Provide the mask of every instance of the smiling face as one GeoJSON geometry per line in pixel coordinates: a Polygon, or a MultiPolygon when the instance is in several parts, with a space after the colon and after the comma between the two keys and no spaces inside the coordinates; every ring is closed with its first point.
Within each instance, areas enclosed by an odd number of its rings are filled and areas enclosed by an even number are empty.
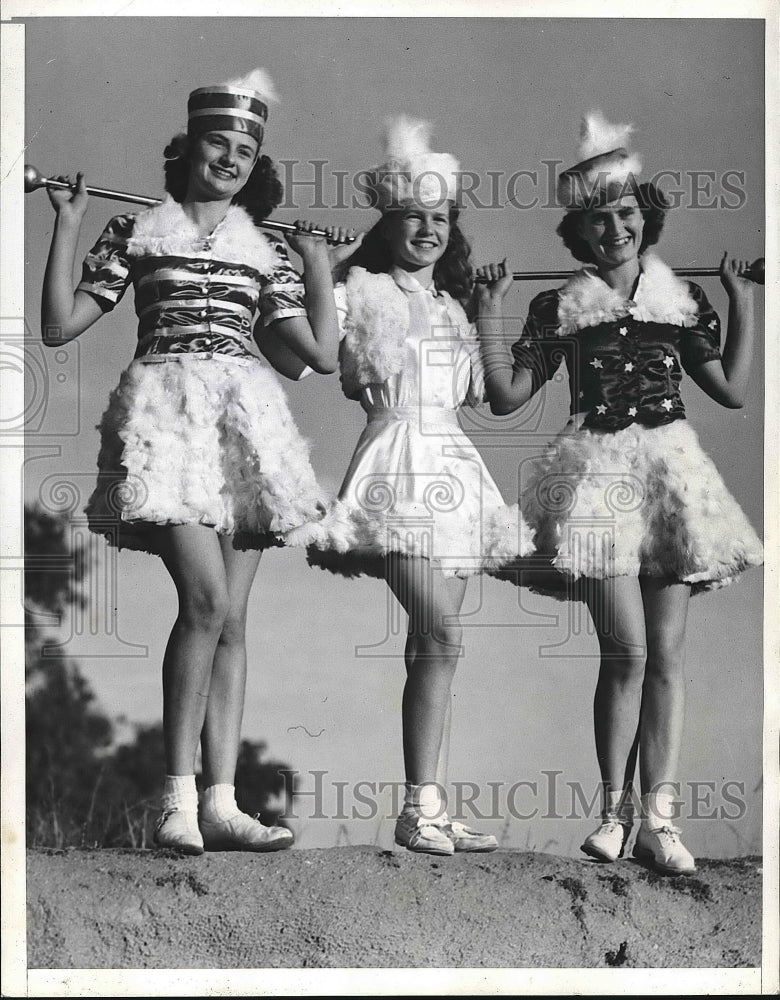
{"type": "Polygon", "coordinates": [[[189,195],[207,200],[231,199],[244,187],[257,160],[259,145],[255,139],[242,132],[230,131],[210,131],[197,136],[193,141],[190,154],[189,195]]]}
{"type": "Polygon", "coordinates": [[[644,228],[644,219],[635,195],[626,195],[618,199],[599,207],[583,211],[579,223],[579,234],[588,245],[593,255],[594,262],[599,266],[614,267],[630,262],[638,257],[644,228]]]}
{"type": "Polygon", "coordinates": [[[450,223],[449,202],[438,208],[427,208],[421,205],[409,205],[389,211],[384,217],[384,234],[389,244],[393,263],[406,270],[415,271],[433,267],[446,251],[450,235],[450,223]]]}

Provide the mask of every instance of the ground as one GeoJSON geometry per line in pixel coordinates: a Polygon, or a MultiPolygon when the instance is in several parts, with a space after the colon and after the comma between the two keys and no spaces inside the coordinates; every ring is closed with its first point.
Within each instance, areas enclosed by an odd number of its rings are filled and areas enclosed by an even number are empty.
{"type": "Polygon", "coordinates": [[[41,969],[436,968],[746,968],[761,965],[761,862],[756,858],[701,862],[697,875],[665,879],[628,860],[611,865],[545,854],[510,851],[442,858],[360,846],[263,854],[213,853],[191,858],[154,850],[32,850],[28,852],[28,967],[41,969]]]}

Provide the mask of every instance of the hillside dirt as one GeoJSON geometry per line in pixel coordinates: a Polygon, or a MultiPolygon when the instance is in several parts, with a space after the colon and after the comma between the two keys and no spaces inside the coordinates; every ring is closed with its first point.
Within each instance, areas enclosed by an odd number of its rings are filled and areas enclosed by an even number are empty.
{"type": "Polygon", "coordinates": [[[544,854],[506,851],[441,858],[362,846],[261,854],[211,853],[196,859],[155,850],[28,850],[28,965],[29,969],[448,968],[597,968],[754,967],[761,964],[761,861],[757,858],[702,862],[695,877],[664,878],[628,860],[611,865],[544,854]]]}

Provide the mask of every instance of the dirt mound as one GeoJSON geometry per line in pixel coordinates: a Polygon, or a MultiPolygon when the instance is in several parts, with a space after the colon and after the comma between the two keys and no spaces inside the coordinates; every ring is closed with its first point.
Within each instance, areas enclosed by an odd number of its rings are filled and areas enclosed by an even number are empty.
{"type": "Polygon", "coordinates": [[[661,878],[630,861],[608,866],[564,857],[508,851],[440,858],[366,847],[296,850],[269,855],[209,854],[194,859],[156,851],[104,850],[28,851],[28,964],[31,969],[376,968],[595,968],[754,967],[760,964],[761,926],[761,871],[759,858],[702,862],[696,877],[661,878]]]}

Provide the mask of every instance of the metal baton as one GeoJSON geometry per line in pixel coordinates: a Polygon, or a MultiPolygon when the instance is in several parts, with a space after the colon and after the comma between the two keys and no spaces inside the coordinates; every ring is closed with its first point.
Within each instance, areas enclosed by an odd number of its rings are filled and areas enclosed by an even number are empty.
{"type": "MultiPolygon", "coordinates": [[[[24,191],[28,193],[42,187],[63,190],[75,190],[75,186],[66,182],[44,177],[34,166],[27,164],[24,170],[24,191]]],[[[87,186],[86,190],[89,195],[121,202],[135,203],[151,207],[160,203],[161,199],[96,187],[87,186]]],[[[286,233],[300,231],[294,224],[280,221],[266,219],[259,223],[261,227],[286,233]]],[[[357,237],[347,236],[334,241],[339,244],[348,244],[354,242],[357,237]]],[[[327,233],[319,228],[306,231],[312,235],[326,237],[327,233]]]]}

